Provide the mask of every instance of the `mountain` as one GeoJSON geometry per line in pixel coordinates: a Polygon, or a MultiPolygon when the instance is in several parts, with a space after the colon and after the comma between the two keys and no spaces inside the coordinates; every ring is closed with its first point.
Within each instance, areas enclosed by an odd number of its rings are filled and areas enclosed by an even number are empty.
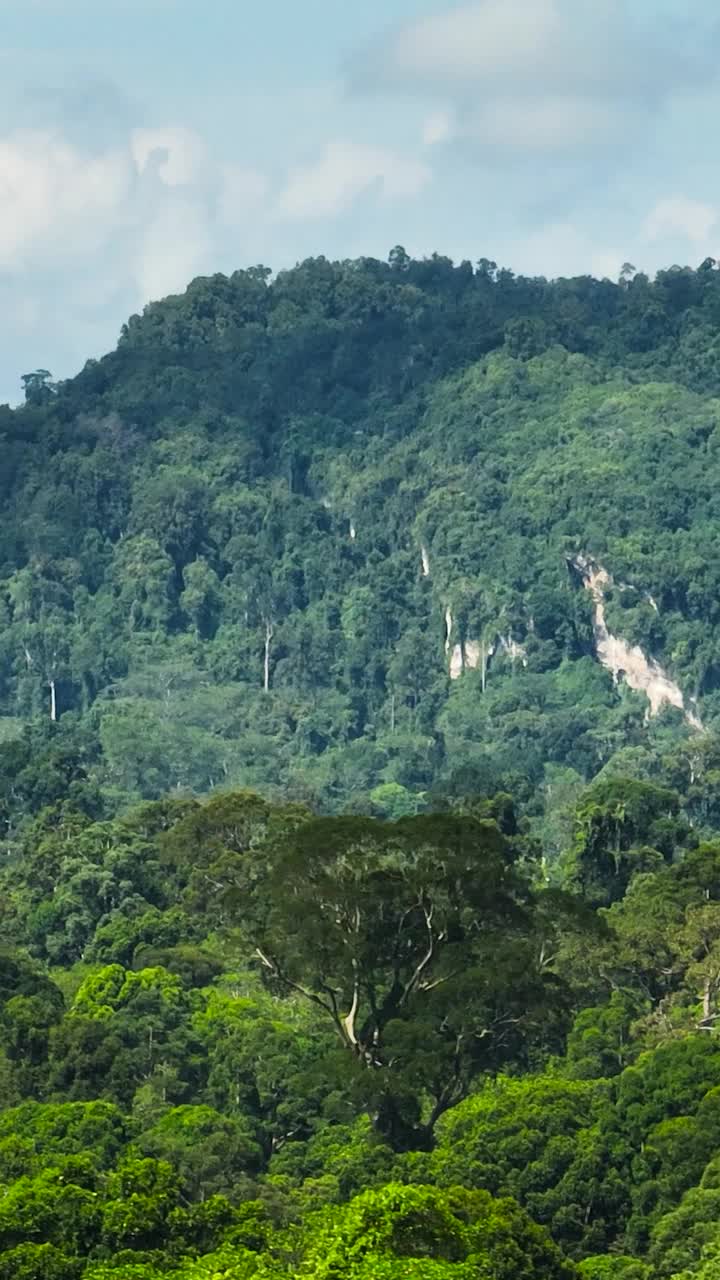
{"type": "Polygon", "coordinates": [[[2,526],[0,530],[0,736],[13,742],[26,724],[50,723],[83,742],[97,785],[116,803],[239,784],[332,811],[347,807],[396,817],[417,812],[439,791],[508,789],[535,810],[609,769],[692,788],[696,753],[714,759],[720,688],[717,628],[720,593],[720,274],[712,261],[647,277],[625,269],[620,281],[526,279],[489,262],[413,261],[398,247],[387,262],[311,260],[274,277],[260,267],[192,282],[185,294],[152,304],[125,324],[116,350],[58,386],[43,369],[25,377],[27,404],[0,410],[2,526]]]}
{"type": "Polygon", "coordinates": [[[0,411],[0,830],[0,1280],[717,1280],[720,1255],[720,664],[719,650],[720,274],[712,262],[647,278],[624,268],[619,282],[522,280],[488,262],[413,261],[398,247],[387,263],[311,261],[273,278],[262,268],[201,281],[130,320],[115,351],[59,385],[44,368],[25,374],[26,405],[0,411]]]}

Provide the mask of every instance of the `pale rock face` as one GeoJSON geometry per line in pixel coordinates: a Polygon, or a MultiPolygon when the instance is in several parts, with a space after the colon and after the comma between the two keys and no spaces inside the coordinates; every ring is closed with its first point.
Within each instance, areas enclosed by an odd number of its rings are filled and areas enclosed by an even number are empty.
{"type": "Polygon", "coordinates": [[[647,657],[639,646],[630,646],[628,642],[610,633],[606,624],[604,598],[605,590],[612,585],[612,579],[606,570],[582,556],[576,556],[573,562],[581,574],[586,589],[591,593],[594,605],[594,627],[597,657],[603,666],[610,671],[616,684],[621,675],[630,688],[645,693],[649,703],[648,717],[653,718],[667,704],[682,710],[688,723],[696,730],[701,730],[703,726],[698,716],[686,707],[682,691],[653,658],[647,657]]]}
{"type": "Polygon", "coordinates": [[[450,660],[450,665],[449,672],[451,680],[456,680],[461,675],[463,668],[463,651],[460,644],[456,644],[452,649],[450,660]]]}
{"type": "Polygon", "coordinates": [[[449,675],[451,680],[457,680],[462,672],[464,663],[463,660],[463,650],[460,644],[451,645],[454,622],[450,607],[447,606],[445,616],[446,635],[445,644],[445,652],[446,656],[449,660],[449,675]]]}
{"type": "Polygon", "coordinates": [[[451,644],[454,623],[452,613],[449,605],[446,609],[445,618],[446,631],[445,650],[446,655],[449,659],[449,674],[451,680],[456,680],[461,675],[464,664],[463,648],[459,643],[454,645],[451,644]]]}
{"type": "Polygon", "coordinates": [[[506,653],[510,658],[512,662],[520,661],[525,668],[527,664],[527,657],[525,648],[513,639],[511,635],[498,637],[497,642],[492,643],[486,647],[479,641],[470,639],[464,642],[464,667],[473,670],[483,667],[499,651],[506,653]]]}
{"type": "Polygon", "coordinates": [[[480,666],[482,653],[481,646],[479,642],[472,640],[466,640],[464,647],[464,651],[465,665],[470,669],[476,669],[480,666]]]}
{"type": "Polygon", "coordinates": [[[486,647],[481,643],[475,640],[467,640],[464,644],[464,665],[469,669],[477,669],[482,667],[496,652],[496,646],[494,642],[486,647]]]}
{"type": "Polygon", "coordinates": [[[476,639],[467,639],[461,645],[457,644],[451,649],[451,640],[453,621],[449,607],[446,612],[446,634],[445,651],[450,657],[450,679],[457,679],[464,670],[481,670],[484,684],[488,663],[498,650],[507,654],[513,663],[519,660],[525,668],[528,660],[525,648],[513,639],[511,635],[501,636],[496,641],[486,645],[476,639]]]}

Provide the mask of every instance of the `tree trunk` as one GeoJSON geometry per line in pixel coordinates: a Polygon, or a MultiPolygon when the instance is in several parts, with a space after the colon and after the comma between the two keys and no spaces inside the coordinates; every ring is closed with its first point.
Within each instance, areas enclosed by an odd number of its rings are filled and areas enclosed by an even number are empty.
{"type": "Polygon", "coordinates": [[[269,619],[265,619],[265,638],[264,661],[264,682],[263,687],[265,692],[269,692],[270,674],[270,651],[271,641],[273,637],[273,624],[269,619]]]}
{"type": "Polygon", "coordinates": [[[373,1129],[398,1153],[413,1151],[430,1151],[433,1147],[433,1130],[420,1122],[415,1123],[403,1114],[396,1098],[386,1093],[380,1100],[378,1107],[370,1116],[373,1129]]]}

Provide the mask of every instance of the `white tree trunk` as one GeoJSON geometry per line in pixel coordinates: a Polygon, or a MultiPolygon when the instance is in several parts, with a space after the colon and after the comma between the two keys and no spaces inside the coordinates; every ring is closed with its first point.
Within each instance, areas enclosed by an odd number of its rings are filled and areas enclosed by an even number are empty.
{"type": "Polygon", "coordinates": [[[273,624],[269,619],[265,619],[265,638],[264,661],[264,691],[269,692],[270,676],[270,648],[273,635],[273,624]]]}

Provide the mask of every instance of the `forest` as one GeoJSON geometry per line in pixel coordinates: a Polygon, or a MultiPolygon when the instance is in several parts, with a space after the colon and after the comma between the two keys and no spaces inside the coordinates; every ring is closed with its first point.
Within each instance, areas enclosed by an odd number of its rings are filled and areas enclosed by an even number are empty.
{"type": "Polygon", "coordinates": [[[4,841],[0,872],[0,1280],[405,1280],[715,1280],[720,1274],[720,498],[720,271],[712,260],[646,277],[627,264],[618,280],[521,278],[489,261],[413,260],[398,246],[385,262],[312,260],[275,275],[262,266],[201,280],[127,321],[115,350],[62,383],[43,367],[24,375],[25,404],[0,408],[0,816],[4,841]]]}

